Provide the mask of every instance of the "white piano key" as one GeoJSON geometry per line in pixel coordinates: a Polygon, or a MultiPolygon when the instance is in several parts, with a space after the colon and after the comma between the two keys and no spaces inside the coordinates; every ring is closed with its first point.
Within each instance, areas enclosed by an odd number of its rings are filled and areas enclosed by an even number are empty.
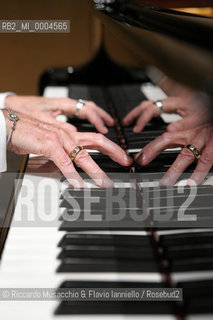
{"type": "Polygon", "coordinates": [[[145,95],[148,100],[152,100],[155,101],[160,99],[164,99],[168,97],[167,96],[165,92],[159,87],[150,82],[145,82],[147,83],[142,84],[140,89],[144,95],[145,95]]]}
{"type": "MultiPolygon", "coordinates": [[[[143,148],[129,148],[131,149],[127,149],[128,154],[133,153],[137,153],[141,151],[142,151],[143,148]]],[[[169,148],[164,150],[164,152],[179,151],[181,151],[182,148],[180,147],[177,147],[173,148],[169,148]]]]}
{"type": "Polygon", "coordinates": [[[212,320],[212,315],[205,314],[202,314],[198,315],[193,315],[187,316],[186,315],[185,320],[212,320]]]}
{"type": "Polygon", "coordinates": [[[169,235],[178,234],[191,233],[195,233],[195,234],[199,232],[199,233],[202,232],[208,232],[213,231],[213,228],[194,228],[196,229],[192,228],[194,229],[182,229],[166,230],[156,231],[156,233],[158,236],[163,235],[169,235]]]}
{"type": "Polygon", "coordinates": [[[174,283],[186,281],[195,281],[212,280],[213,278],[213,271],[189,271],[185,272],[175,272],[170,274],[171,278],[174,283]]]}
{"type": "Polygon", "coordinates": [[[69,90],[67,86],[58,86],[60,87],[54,86],[49,86],[45,87],[44,91],[43,96],[48,98],[51,97],[51,98],[53,97],[57,98],[68,97],[69,93],[69,90]]]}
{"type": "Polygon", "coordinates": [[[68,117],[66,115],[62,114],[61,114],[57,116],[56,119],[57,120],[61,122],[67,122],[68,121],[68,117]]]}

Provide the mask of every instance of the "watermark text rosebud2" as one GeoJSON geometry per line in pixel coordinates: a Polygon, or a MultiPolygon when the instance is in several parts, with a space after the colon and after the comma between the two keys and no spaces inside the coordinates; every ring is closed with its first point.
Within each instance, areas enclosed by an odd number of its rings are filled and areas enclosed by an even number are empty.
{"type": "Polygon", "coordinates": [[[26,176],[23,181],[21,189],[16,198],[16,212],[13,221],[13,226],[20,227],[28,226],[37,227],[58,227],[59,223],[64,223],[74,229],[112,228],[137,230],[151,226],[154,228],[165,227],[179,228],[188,227],[209,227],[213,224],[213,220],[209,214],[209,208],[213,208],[213,196],[204,201],[197,186],[185,186],[179,185],[171,187],[145,187],[135,188],[134,181],[129,180],[127,185],[121,180],[117,179],[115,188],[110,188],[106,189],[95,187],[80,189],[73,188],[68,185],[62,190],[62,185],[59,179],[54,179],[46,173],[46,176],[26,176]]]}

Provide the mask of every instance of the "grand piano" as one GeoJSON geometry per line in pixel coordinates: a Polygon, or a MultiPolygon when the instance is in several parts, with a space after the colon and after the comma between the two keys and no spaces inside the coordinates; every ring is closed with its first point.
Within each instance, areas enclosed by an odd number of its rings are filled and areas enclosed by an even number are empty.
{"type": "MultiPolygon", "coordinates": [[[[163,319],[167,320],[182,319],[212,319],[213,315],[213,198],[212,177],[211,172],[202,185],[197,187],[187,187],[182,184],[167,188],[159,186],[158,181],[170,166],[181,149],[170,149],[165,151],[147,166],[142,168],[135,163],[129,168],[122,167],[112,161],[108,157],[93,150],[88,151],[101,168],[115,181],[115,188],[110,191],[99,188],[78,168],[79,172],[89,182],[90,189],[72,189],[63,176],[48,159],[34,155],[14,161],[18,168],[18,176],[13,164],[10,173],[2,175],[0,182],[7,196],[1,204],[1,243],[0,288],[8,288],[1,291],[0,314],[2,319],[86,319],[163,319]],[[21,290],[47,288],[54,290],[99,288],[96,290],[142,288],[183,290],[183,299],[170,301],[121,300],[86,301],[82,299],[57,301],[38,296],[24,299],[18,293],[21,290]],[[181,207],[187,217],[196,215],[197,220],[178,220],[181,207]],[[122,220],[98,219],[121,213],[126,212],[122,220]],[[138,216],[147,214],[145,221],[131,219],[133,215],[138,216]],[[166,215],[172,213],[171,219],[156,219],[156,215],[166,215]],[[18,291],[16,298],[11,298],[10,288],[18,291]],[[122,200],[117,207],[116,199],[121,196],[122,200]],[[85,219],[86,214],[90,214],[90,221],[85,219]],[[9,186],[13,192],[8,194],[9,186]]],[[[132,126],[122,127],[121,120],[125,114],[144,99],[160,100],[171,93],[165,89],[171,86],[163,81],[164,74],[172,78],[173,90],[179,86],[176,82],[203,92],[212,100],[212,76],[213,72],[211,35],[213,24],[211,18],[176,10],[170,7],[187,7],[187,1],[171,1],[173,5],[164,1],[128,1],[94,1],[95,14],[100,18],[104,26],[125,43],[139,64],[144,56],[150,56],[148,67],[134,68],[125,68],[113,61],[107,52],[107,42],[103,44],[94,60],[88,65],[81,68],[68,67],[63,69],[56,68],[48,69],[41,77],[38,93],[48,97],[69,97],[92,100],[110,113],[116,119],[116,126],[110,129],[107,137],[119,144],[132,156],[145,145],[164,132],[167,124],[177,120],[179,116],[164,114],[148,123],[144,130],[137,135],[132,132],[132,126]],[[155,41],[158,36],[167,41],[169,53],[162,52],[155,41]],[[147,35],[155,37],[148,41],[147,35]]],[[[95,132],[95,128],[89,123],[75,118],[61,119],[75,124],[80,132],[95,132]]],[[[212,1],[196,1],[196,7],[212,7],[212,1]]],[[[186,179],[195,168],[192,164],[179,179],[186,179]]],[[[189,8],[193,1],[188,1],[189,8]]]]}

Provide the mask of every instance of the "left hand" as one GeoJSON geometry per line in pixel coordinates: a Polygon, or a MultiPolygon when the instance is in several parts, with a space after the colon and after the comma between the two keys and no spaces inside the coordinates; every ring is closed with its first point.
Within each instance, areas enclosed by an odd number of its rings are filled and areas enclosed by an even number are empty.
{"type": "MultiPolygon", "coordinates": [[[[142,166],[146,165],[154,159],[158,155],[164,150],[168,148],[179,147],[184,147],[172,165],[161,180],[159,185],[165,186],[174,185],[178,178],[181,174],[189,165],[195,161],[194,155],[189,149],[185,148],[186,145],[191,144],[195,146],[201,153],[201,155],[197,163],[195,170],[189,179],[192,180],[197,184],[200,184],[203,180],[211,168],[213,164],[213,125],[203,125],[198,127],[183,131],[165,132],[143,148],[143,150],[135,156],[135,160],[142,166]]],[[[190,181],[188,181],[188,185],[190,185],[190,181]]]]}
{"type": "MultiPolygon", "coordinates": [[[[60,114],[64,114],[68,116],[74,115],[76,111],[76,105],[77,101],[73,99],[67,98],[49,98],[33,96],[20,96],[12,95],[6,97],[5,103],[5,107],[11,109],[16,112],[21,112],[36,119],[47,123],[51,123],[60,126],[66,127],[70,130],[72,127],[72,131],[76,131],[75,127],[67,123],[63,123],[63,124],[56,120],[56,116],[60,114]]],[[[82,110],[80,110],[78,117],[82,119],[87,119],[96,127],[97,131],[103,134],[107,134],[108,130],[105,125],[111,126],[114,125],[114,121],[112,117],[106,112],[91,101],[85,101],[85,105],[82,110]]]]}

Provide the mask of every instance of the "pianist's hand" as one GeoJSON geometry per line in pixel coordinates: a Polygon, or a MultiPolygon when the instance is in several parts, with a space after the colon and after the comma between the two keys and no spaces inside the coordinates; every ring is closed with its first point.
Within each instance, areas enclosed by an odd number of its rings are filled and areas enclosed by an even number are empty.
{"type": "MultiPolygon", "coordinates": [[[[120,147],[101,134],[91,133],[72,132],[66,128],[62,128],[54,124],[50,124],[42,122],[20,113],[18,113],[19,119],[15,125],[15,129],[12,135],[12,138],[8,146],[8,149],[19,154],[26,154],[31,153],[39,155],[43,155],[52,160],[72,185],[76,187],[83,187],[85,186],[84,182],[75,169],[72,161],[69,156],[74,148],[77,146],[82,146],[89,149],[97,149],[106,154],[112,159],[122,165],[127,166],[131,164],[132,160],[120,147]]],[[[76,165],[80,167],[93,178],[98,185],[102,187],[112,187],[113,183],[94,161],[87,152],[86,150],[82,150],[77,156],[75,160],[76,165]]],[[[8,112],[4,109],[3,112],[6,120],[7,132],[7,137],[9,134],[11,126],[11,122],[8,118],[8,112]]]]}
{"type": "MultiPolygon", "coordinates": [[[[162,100],[163,104],[163,111],[167,113],[176,113],[180,115],[183,119],[175,122],[167,126],[167,130],[169,131],[184,130],[189,128],[193,128],[208,122],[209,118],[207,109],[203,102],[195,96],[188,96],[186,97],[169,97],[162,100]]],[[[160,116],[160,110],[152,101],[148,100],[147,101],[143,101],[140,105],[136,107],[127,114],[123,120],[123,125],[127,126],[136,121],[136,123],[133,129],[134,132],[137,133],[144,129],[145,125],[154,117],[160,116]]]]}
{"type": "Polygon", "coordinates": [[[196,184],[200,184],[203,180],[211,168],[213,164],[213,125],[203,125],[187,130],[176,131],[170,132],[166,132],[160,136],[144,147],[142,151],[135,156],[135,160],[142,166],[145,166],[164,150],[168,148],[179,147],[183,147],[182,151],[180,153],[172,165],[162,179],[161,178],[160,184],[166,186],[175,184],[178,178],[181,174],[190,164],[194,162],[194,156],[192,152],[186,148],[184,148],[187,144],[192,144],[201,152],[201,156],[197,163],[195,170],[191,176],[188,184],[190,184],[190,180],[193,180],[196,184]]]}
{"type": "MultiPolygon", "coordinates": [[[[76,100],[68,98],[50,98],[31,96],[19,96],[11,95],[6,98],[5,103],[5,107],[13,110],[17,112],[21,112],[26,114],[34,118],[42,121],[72,128],[73,130],[77,130],[74,126],[64,123],[63,124],[56,120],[56,116],[60,114],[64,114],[68,116],[74,115],[76,111],[76,100]]],[[[86,103],[82,110],[79,111],[78,117],[82,119],[88,119],[96,128],[100,133],[105,134],[108,132],[106,125],[110,126],[114,125],[114,121],[112,117],[92,101],[86,101],[86,103]]]]}

